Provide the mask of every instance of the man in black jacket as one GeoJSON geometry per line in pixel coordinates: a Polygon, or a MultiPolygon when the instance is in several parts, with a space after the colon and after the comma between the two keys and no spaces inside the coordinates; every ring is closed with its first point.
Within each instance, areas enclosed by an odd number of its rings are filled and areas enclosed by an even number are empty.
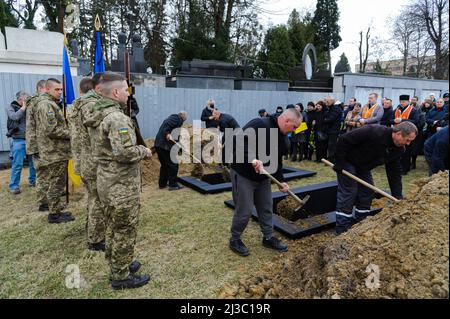
{"type": "Polygon", "coordinates": [[[215,121],[212,114],[215,109],[215,101],[211,99],[210,98],[207,102],[207,106],[203,109],[201,116],[201,121],[204,121],[205,123],[205,127],[208,128],[217,128],[218,124],[217,121],[215,121]]]}
{"type": "MultiPolygon", "coordinates": [[[[234,160],[231,166],[232,192],[235,209],[231,227],[230,249],[240,255],[245,256],[249,255],[249,251],[240,238],[248,223],[251,216],[253,207],[255,207],[258,214],[261,230],[263,234],[263,246],[282,252],[289,250],[286,245],[273,236],[272,214],[273,204],[271,193],[271,183],[268,177],[259,173],[263,167],[276,178],[283,182],[282,165],[282,156],[288,153],[287,133],[294,131],[301,124],[302,118],[299,112],[294,109],[288,109],[277,117],[273,116],[253,119],[244,126],[243,133],[234,135],[234,160]],[[251,162],[255,159],[257,160],[255,167],[251,162]],[[264,159],[267,154],[269,158],[264,159]],[[264,149],[259,149],[262,145],[264,149]]],[[[287,192],[289,186],[284,182],[281,192],[287,192]]]]}
{"type": "Polygon", "coordinates": [[[213,112],[213,116],[214,120],[218,122],[218,127],[221,133],[221,139],[220,139],[222,155],[222,163],[226,162],[225,154],[225,150],[226,134],[225,135],[226,129],[235,129],[240,128],[240,126],[233,116],[229,115],[231,114],[222,113],[218,110],[214,110],[213,112]]]}
{"type": "Polygon", "coordinates": [[[370,211],[373,191],[341,173],[343,169],[367,182],[373,184],[371,170],[380,165],[385,164],[388,178],[391,184],[392,179],[397,182],[400,181],[401,168],[397,163],[404,151],[404,147],[409,144],[414,140],[418,133],[415,125],[410,122],[404,122],[392,128],[379,125],[367,125],[361,128],[349,132],[340,136],[338,141],[336,157],[336,162],[333,168],[337,173],[338,186],[336,212],[336,233],[340,234],[348,230],[355,221],[359,221],[365,218],[370,211]],[[355,219],[352,214],[353,206],[355,206],[355,219]]]}
{"type": "Polygon", "coordinates": [[[169,190],[177,190],[182,188],[177,182],[178,167],[179,167],[178,163],[172,161],[170,157],[170,150],[174,144],[172,141],[173,138],[171,134],[173,130],[182,126],[184,121],[187,119],[187,112],[182,111],[177,114],[170,115],[161,125],[155,139],[155,147],[161,166],[159,180],[159,188],[162,189],[167,187],[167,182],[169,185],[169,190]]]}
{"type": "Polygon", "coordinates": [[[334,163],[335,159],[337,140],[339,133],[343,114],[343,110],[342,103],[335,103],[331,97],[327,97],[326,101],[327,107],[328,105],[328,110],[325,114],[323,122],[326,128],[325,132],[328,136],[328,160],[334,163]]]}
{"type": "Polygon", "coordinates": [[[385,98],[383,104],[383,106],[384,112],[379,124],[382,125],[389,127],[393,126],[392,125],[392,120],[394,117],[394,111],[392,105],[392,100],[388,98],[385,98]]]}

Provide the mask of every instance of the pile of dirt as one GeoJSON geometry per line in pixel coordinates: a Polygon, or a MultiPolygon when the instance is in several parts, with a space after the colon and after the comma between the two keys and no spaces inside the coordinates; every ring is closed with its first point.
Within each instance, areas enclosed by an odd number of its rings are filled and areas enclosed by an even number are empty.
{"type": "MultiPolygon", "coordinates": [[[[149,160],[141,161],[142,183],[146,185],[152,184],[157,182],[159,177],[160,165],[157,154],[153,154],[152,158],[149,160]]],[[[201,178],[205,174],[214,173],[217,166],[218,165],[214,163],[208,164],[199,165],[201,164],[188,163],[190,164],[181,163],[179,166],[179,171],[177,175],[182,176],[190,175],[197,178],[201,178]]],[[[201,128],[202,139],[201,144],[203,149],[205,145],[214,140],[215,136],[212,134],[207,134],[204,132],[210,132],[201,128]]],[[[190,149],[192,152],[193,146],[193,130],[192,125],[187,125],[182,127],[188,129],[189,135],[182,134],[181,139],[189,138],[190,142],[190,149]]],[[[149,139],[145,141],[149,148],[154,146],[154,139],[149,139]]]]}
{"type": "Polygon", "coordinates": [[[295,199],[290,196],[286,196],[285,198],[280,201],[277,205],[277,209],[276,210],[277,214],[289,220],[291,219],[295,211],[295,210],[299,205],[299,204],[295,199]]]}
{"type": "Polygon", "coordinates": [[[218,295],[223,298],[233,298],[237,297],[250,298],[448,298],[449,280],[449,175],[447,171],[416,181],[405,199],[400,202],[384,207],[382,212],[355,225],[346,233],[336,237],[331,231],[305,238],[291,243],[288,255],[281,256],[254,276],[240,280],[238,284],[226,284],[218,295]]]}

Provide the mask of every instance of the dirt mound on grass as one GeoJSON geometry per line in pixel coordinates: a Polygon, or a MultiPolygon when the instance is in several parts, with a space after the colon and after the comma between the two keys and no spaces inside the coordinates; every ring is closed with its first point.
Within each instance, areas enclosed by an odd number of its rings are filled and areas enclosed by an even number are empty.
{"type": "MultiPolygon", "coordinates": [[[[160,164],[157,154],[153,154],[152,158],[148,160],[141,161],[142,181],[144,185],[152,184],[157,182],[159,178],[160,164]]],[[[182,163],[179,166],[178,176],[190,175],[197,178],[201,178],[203,174],[207,174],[214,173],[217,166],[217,164],[203,164],[203,166],[199,164],[190,163],[186,164],[182,163]]],[[[202,139],[201,144],[202,148],[214,139],[214,136],[210,134],[204,134],[205,130],[201,128],[202,139]]],[[[189,134],[190,138],[190,149],[192,152],[193,146],[193,130],[192,125],[187,125],[182,127],[188,129],[189,134]]],[[[154,147],[154,139],[147,139],[146,143],[148,147],[154,147]]]]}
{"type": "Polygon", "coordinates": [[[382,212],[357,224],[345,234],[337,236],[330,232],[315,235],[291,243],[288,255],[281,256],[254,276],[240,280],[238,284],[226,284],[218,295],[224,298],[237,297],[250,298],[448,298],[449,280],[449,173],[445,172],[415,182],[406,198],[400,202],[384,208],[382,212]]]}

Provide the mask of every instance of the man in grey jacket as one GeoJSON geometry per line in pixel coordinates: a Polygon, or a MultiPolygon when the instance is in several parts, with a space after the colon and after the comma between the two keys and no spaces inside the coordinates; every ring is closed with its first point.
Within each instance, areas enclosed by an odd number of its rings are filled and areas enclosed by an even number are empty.
{"type": "MultiPolygon", "coordinates": [[[[28,97],[27,93],[23,91],[16,92],[16,99],[10,105],[6,107],[6,111],[8,119],[7,127],[8,131],[7,136],[12,138],[12,147],[11,147],[13,159],[12,160],[12,166],[9,187],[11,194],[20,194],[20,181],[23,164],[26,154],[26,144],[25,140],[26,124],[26,107],[27,109],[26,101],[28,97]]],[[[31,156],[28,157],[29,165],[29,173],[28,182],[30,186],[35,186],[36,179],[36,175],[31,156]]]]}

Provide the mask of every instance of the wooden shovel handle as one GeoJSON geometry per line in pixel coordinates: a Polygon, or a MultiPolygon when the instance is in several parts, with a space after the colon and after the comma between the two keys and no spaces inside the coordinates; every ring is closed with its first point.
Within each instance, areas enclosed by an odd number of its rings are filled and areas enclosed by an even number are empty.
{"type": "MultiPolygon", "coordinates": [[[[390,199],[395,202],[399,202],[401,201],[380,189],[369,183],[361,179],[345,170],[342,170],[342,174],[343,174],[351,178],[361,184],[384,196],[390,199]]],[[[320,160],[327,165],[334,168],[334,164],[323,158],[320,160]]]]}
{"type": "Polygon", "coordinates": [[[193,159],[203,166],[203,163],[202,165],[201,160],[197,159],[194,155],[187,151],[181,144],[177,142],[172,138],[170,138],[170,142],[171,141],[179,147],[185,152],[189,154],[193,159]]]}

